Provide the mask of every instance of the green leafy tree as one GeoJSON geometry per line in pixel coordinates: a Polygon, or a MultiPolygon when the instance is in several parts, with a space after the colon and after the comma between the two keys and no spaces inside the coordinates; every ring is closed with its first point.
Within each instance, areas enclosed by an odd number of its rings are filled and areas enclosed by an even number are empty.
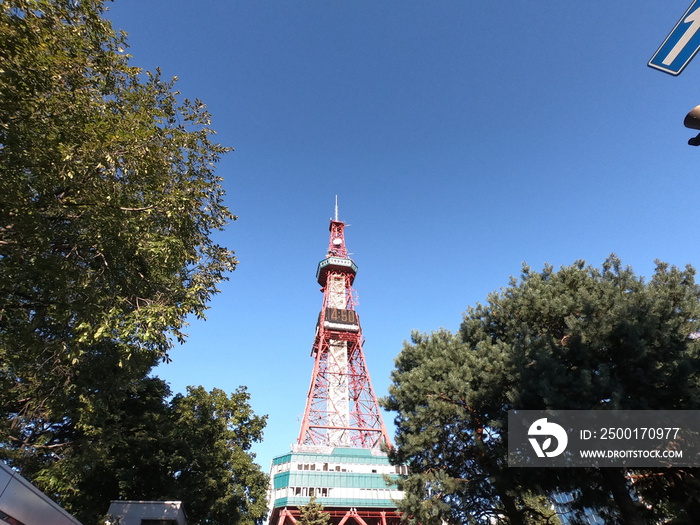
{"type": "Polygon", "coordinates": [[[202,317],[209,299],[236,262],[232,252],[214,242],[211,235],[234,217],[223,204],[223,190],[213,168],[228,149],[210,141],[209,115],[201,101],[179,103],[172,82],[163,80],[158,72],[145,74],[128,64],[123,35],[117,35],[103,16],[102,0],[8,0],[0,4],[0,275],[0,440],[12,447],[1,447],[0,455],[13,457],[17,466],[28,456],[50,462],[65,455],[82,410],[93,410],[92,404],[120,387],[113,379],[139,378],[160,359],[165,359],[174,341],[183,341],[186,316],[202,317]],[[121,367],[114,377],[105,376],[121,367]]]}
{"type": "Polygon", "coordinates": [[[56,494],[59,502],[85,523],[96,523],[111,499],[162,500],[180,500],[184,502],[189,522],[195,524],[259,524],[266,513],[265,497],[269,479],[255,462],[250,447],[261,440],[266,417],[255,416],[249,404],[249,395],[243,387],[229,395],[217,388],[208,393],[203,387],[189,387],[186,395],[179,394],[167,401],[170,392],[166,384],[158,378],[145,378],[133,381],[113,405],[83,416],[81,431],[74,434],[74,441],[66,457],[45,467],[34,476],[36,482],[51,481],[58,487],[71,487],[56,494]]]}
{"type": "Polygon", "coordinates": [[[248,403],[249,395],[242,387],[228,397],[223,390],[217,389],[207,392],[201,387],[189,388],[186,396],[178,395],[171,401],[173,442],[177,445],[172,470],[177,481],[174,495],[188,503],[188,515],[199,517],[199,523],[236,524],[249,525],[260,522],[267,512],[266,499],[268,478],[253,461],[254,456],[250,451],[252,444],[261,440],[266,417],[255,416],[248,403]]]}
{"type": "Polygon", "coordinates": [[[614,522],[633,524],[669,519],[696,519],[697,472],[693,469],[641,470],[627,473],[617,469],[578,469],[568,471],[506,468],[507,409],[697,409],[700,402],[700,347],[689,335],[698,332],[700,292],[691,267],[682,270],[660,263],[648,284],[612,255],[599,270],[579,262],[555,272],[549,265],[540,273],[525,267],[519,281],[513,279],[508,287],[489,296],[488,303],[468,310],[458,335],[443,331],[425,336],[417,333],[399,356],[386,407],[397,412],[397,449],[392,453],[396,461],[409,461],[413,474],[403,484],[408,493],[403,509],[425,523],[424,515],[449,522],[482,522],[495,514],[513,523],[528,523],[536,510],[524,495],[531,490],[537,498],[564,491],[576,496],[570,510],[581,512],[591,506],[614,522]]]}
{"type": "Polygon", "coordinates": [[[234,217],[223,203],[224,193],[214,167],[229,149],[213,142],[209,114],[201,101],[180,101],[173,82],[129,65],[124,33],[116,33],[104,16],[103,0],[7,0],[0,3],[0,319],[0,458],[8,460],[48,494],[89,522],[116,497],[183,497],[193,520],[203,523],[254,523],[264,514],[265,477],[253,463],[249,444],[260,439],[265,419],[252,415],[244,389],[228,397],[223,392],[194,389],[171,400],[168,385],[147,375],[176,342],[184,342],[187,316],[202,318],[216,287],[236,265],[234,254],[211,238],[234,217]]]}
{"type": "Polygon", "coordinates": [[[328,512],[324,512],[324,509],[322,505],[316,501],[315,496],[312,496],[308,504],[299,507],[300,517],[298,521],[301,525],[330,525],[330,515],[328,512]]]}

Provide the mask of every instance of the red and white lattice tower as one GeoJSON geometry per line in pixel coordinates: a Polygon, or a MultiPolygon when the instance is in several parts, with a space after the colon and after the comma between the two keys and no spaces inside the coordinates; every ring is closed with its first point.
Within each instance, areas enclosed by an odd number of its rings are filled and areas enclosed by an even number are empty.
{"type": "Polygon", "coordinates": [[[311,354],[315,359],[304,415],[297,444],[302,445],[314,445],[377,449],[383,444],[389,445],[390,440],[383,422],[364,357],[362,331],[355,307],[356,295],[352,286],[357,272],[357,267],[348,254],[344,235],[345,223],[338,219],[336,203],[335,218],[330,221],[330,234],[327,257],[319,263],[316,276],[323,293],[323,304],[320,312],[311,354]]]}
{"type": "Polygon", "coordinates": [[[407,474],[407,466],[392,465],[382,445],[389,445],[389,438],[382,419],[364,358],[362,329],[355,308],[357,302],[353,288],[357,267],[348,254],[344,235],[345,223],[339,220],[336,203],[335,218],[330,220],[330,236],[327,256],[318,264],[317,279],[323,291],[323,304],[319,316],[311,354],[314,358],[314,366],[299,437],[289,452],[273,459],[270,472],[270,487],[268,497],[270,508],[268,523],[272,525],[295,525],[299,523],[301,508],[313,498],[324,507],[332,525],[399,525],[401,521],[396,502],[403,498],[403,492],[398,489],[398,478],[407,474]]]}

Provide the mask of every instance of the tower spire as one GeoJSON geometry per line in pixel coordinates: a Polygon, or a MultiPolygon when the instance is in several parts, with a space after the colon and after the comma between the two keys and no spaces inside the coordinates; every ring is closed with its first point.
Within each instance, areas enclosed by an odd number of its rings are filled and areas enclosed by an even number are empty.
{"type": "Polygon", "coordinates": [[[335,221],[338,221],[338,197],[336,194],[335,199],[335,221]]]}

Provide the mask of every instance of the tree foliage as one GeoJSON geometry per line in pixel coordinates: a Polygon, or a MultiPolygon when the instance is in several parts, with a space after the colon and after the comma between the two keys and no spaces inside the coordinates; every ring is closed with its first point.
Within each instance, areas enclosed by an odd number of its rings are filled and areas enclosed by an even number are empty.
{"type": "Polygon", "coordinates": [[[575,496],[570,510],[581,512],[587,506],[619,523],[651,523],[672,518],[696,520],[698,474],[693,469],[641,470],[626,473],[615,469],[538,470],[506,468],[507,414],[508,409],[697,409],[700,405],[700,344],[690,336],[698,331],[700,288],[695,284],[693,267],[681,270],[660,262],[648,283],[612,255],[599,270],[579,262],[556,271],[549,265],[538,273],[525,266],[519,281],[512,279],[508,287],[489,296],[487,304],[468,309],[458,334],[442,331],[427,335],[415,334],[398,358],[386,407],[397,412],[397,449],[392,453],[395,461],[409,463],[413,474],[403,482],[408,495],[402,509],[422,523],[481,523],[496,516],[511,523],[547,523],[546,517],[528,495],[539,497],[564,492],[575,496]]]}
{"type": "Polygon", "coordinates": [[[249,395],[243,387],[229,395],[217,388],[208,393],[201,387],[189,387],[186,395],[179,394],[167,401],[170,392],[166,384],[158,378],[145,378],[133,381],[124,391],[124,395],[98,411],[83,415],[83,423],[66,455],[59,461],[43,465],[31,476],[39,486],[48,490],[53,486],[57,487],[56,499],[85,523],[96,523],[112,499],[161,500],[180,500],[184,502],[189,522],[196,524],[258,524],[266,512],[267,477],[254,462],[254,456],[250,451],[252,444],[261,440],[266,418],[254,415],[249,404],[249,395]]]}
{"type": "Polygon", "coordinates": [[[188,513],[209,523],[230,522],[251,523],[261,516],[263,478],[249,453],[250,443],[260,439],[264,419],[252,415],[244,390],[227,397],[223,392],[195,389],[168,402],[170,392],[164,382],[147,376],[175,343],[184,341],[187,316],[202,317],[217,286],[236,265],[234,254],[211,237],[234,218],[223,202],[224,193],[214,167],[229,149],[213,142],[209,115],[202,101],[180,100],[173,81],[129,65],[124,34],[115,32],[104,16],[103,0],[7,0],[0,3],[0,299],[0,454],[56,499],[83,517],[104,512],[110,498],[171,495],[189,500],[188,513]]]}
{"type": "Polygon", "coordinates": [[[320,503],[316,502],[315,496],[312,496],[308,504],[299,507],[300,518],[298,521],[300,525],[330,525],[330,515],[328,512],[324,512],[324,508],[320,503]]]}
{"type": "Polygon", "coordinates": [[[243,387],[229,396],[217,388],[208,393],[201,387],[188,389],[188,396],[176,395],[170,405],[174,420],[173,431],[175,436],[176,450],[173,469],[178,499],[189,502],[188,511],[189,515],[206,517],[206,523],[238,523],[244,525],[259,523],[266,513],[267,477],[253,461],[254,457],[250,452],[251,445],[261,440],[266,417],[255,416],[248,403],[249,396],[243,387]]]}
{"type": "Polygon", "coordinates": [[[52,399],[73,382],[76,367],[97,352],[117,354],[122,364],[139,352],[163,359],[174,340],[182,341],[186,315],[201,317],[216,286],[236,264],[232,253],[212,241],[211,234],[233,217],[223,203],[223,191],[213,166],[227,149],[210,141],[209,117],[202,102],[178,102],[171,81],[164,81],[159,73],[143,75],[139,69],[129,66],[122,36],[116,35],[102,15],[102,1],[38,0],[11,0],[0,5],[0,208],[0,351],[2,355],[2,390],[18,401],[8,412],[25,417],[45,417],[52,399]]]}

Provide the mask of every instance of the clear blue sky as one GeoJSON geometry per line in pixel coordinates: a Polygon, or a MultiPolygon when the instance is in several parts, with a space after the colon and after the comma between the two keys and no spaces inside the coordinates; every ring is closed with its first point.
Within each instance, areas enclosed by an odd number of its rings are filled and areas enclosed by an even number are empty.
{"type": "Polygon", "coordinates": [[[519,2],[375,0],[322,1],[286,0],[115,0],[107,16],[128,33],[133,65],[177,77],[181,95],[207,103],[220,142],[236,149],[219,164],[231,211],[240,217],[218,239],[236,252],[241,264],[212,303],[207,322],[193,322],[188,342],[172,351],[173,362],[156,370],[179,393],[189,384],[228,390],[247,385],[255,412],[270,415],[264,443],[254,449],[265,472],[273,456],[285,453],[297,436],[313,363],[309,354],[322,297],[315,279],[316,263],[325,256],[335,194],[339,195],[341,219],[349,223],[345,238],[359,270],[355,283],[366,342],[364,349],[377,395],[386,395],[394,359],[413,330],[457,329],[464,311],[518,275],[523,261],[540,270],[545,262],[561,267],[581,258],[598,266],[613,251],[642,275],[650,275],[656,258],[676,265],[699,264],[700,149],[686,145],[693,132],[682,127],[683,118],[700,100],[700,57],[677,78],[646,67],[646,63],[688,7],[689,0],[519,2]]]}

